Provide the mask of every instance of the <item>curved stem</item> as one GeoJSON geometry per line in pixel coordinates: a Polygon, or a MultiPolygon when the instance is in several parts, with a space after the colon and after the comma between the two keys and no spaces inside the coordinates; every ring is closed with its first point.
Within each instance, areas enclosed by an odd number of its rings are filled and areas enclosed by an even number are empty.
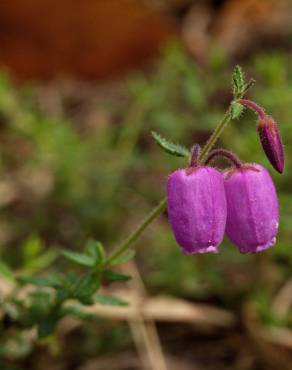
{"type": "Polygon", "coordinates": [[[260,106],[254,102],[250,100],[246,99],[239,99],[238,102],[244,106],[254,111],[258,114],[259,118],[261,119],[265,118],[266,115],[264,109],[260,106]]]}
{"type": "Polygon", "coordinates": [[[207,164],[209,164],[215,157],[220,156],[224,157],[230,161],[235,167],[240,168],[242,167],[242,163],[238,157],[233,153],[227,150],[223,149],[216,149],[212,151],[211,151],[207,157],[204,163],[207,164]]]}
{"type": "Polygon", "coordinates": [[[115,258],[122,254],[128,249],[130,245],[136,241],[140,235],[149,224],[159,215],[165,210],[167,205],[167,201],[166,196],[156,207],[152,209],[152,210],[144,219],[136,229],[129,235],[127,239],[125,239],[111,256],[106,260],[105,265],[106,266],[110,264],[115,258]]]}
{"type": "MultiPolygon", "coordinates": [[[[104,265],[105,267],[109,265],[113,260],[122,254],[138,239],[140,235],[148,225],[166,209],[167,203],[167,198],[165,197],[144,219],[141,223],[116,249],[113,253],[106,261],[104,265]]],[[[209,152],[215,144],[218,139],[227,125],[232,119],[231,114],[231,105],[230,105],[223,118],[219,123],[213,132],[211,136],[199,154],[198,157],[199,162],[203,162],[206,158],[209,152]]]]}

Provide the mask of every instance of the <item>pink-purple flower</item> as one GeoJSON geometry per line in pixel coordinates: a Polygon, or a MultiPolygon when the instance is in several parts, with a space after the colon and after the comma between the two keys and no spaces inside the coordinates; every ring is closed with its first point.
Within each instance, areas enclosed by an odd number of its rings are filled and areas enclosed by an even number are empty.
{"type": "Polygon", "coordinates": [[[230,170],[224,173],[227,204],[227,213],[226,232],[229,238],[239,249],[241,253],[254,253],[259,252],[271,247],[275,244],[278,230],[279,220],[279,211],[277,194],[271,176],[265,168],[258,164],[250,164],[243,167],[230,170]]]}
{"type": "Polygon", "coordinates": [[[253,101],[246,99],[240,99],[239,103],[248,108],[251,109],[257,113],[259,117],[257,127],[263,149],[268,159],[276,171],[282,173],[284,169],[284,149],[281,137],[278,126],[276,122],[273,117],[266,114],[263,108],[253,101]]]}
{"type": "Polygon", "coordinates": [[[217,253],[225,232],[233,244],[238,248],[241,253],[257,253],[272,247],[276,242],[279,223],[279,209],[277,193],[272,179],[268,171],[262,166],[258,164],[244,164],[233,152],[223,149],[215,149],[210,151],[219,137],[229,119],[237,119],[245,106],[258,114],[258,121],[257,128],[263,149],[272,166],[281,174],[284,169],[284,149],[278,126],[274,119],[265,113],[265,109],[253,101],[243,97],[252,83],[251,79],[246,85],[240,67],[236,67],[233,76],[233,91],[234,99],[224,118],[217,127],[202,150],[198,144],[194,145],[191,151],[187,151],[180,146],[172,143],[156,135],[159,145],[168,152],[179,156],[188,157],[190,160],[188,169],[180,169],[171,174],[168,179],[167,189],[168,211],[169,219],[176,239],[185,254],[213,252],[217,253]],[[209,165],[216,157],[221,157],[232,163],[232,167],[222,173],[209,165]]]}
{"type": "Polygon", "coordinates": [[[167,185],[168,207],[168,215],[177,243],[182,247],[184,254],[205,253],[209,252],[214,253],[218,253],[218,245],[222,242],[225,229],[227,211],[223,177],[221,173],[212,167],[202,166],[197,167],[177,170],[169,176],[167,185]]]}
{"type": "Polygon", "coordinates": [[[284,169],[284,151],[282,142],[278,127],[275,121],[271,116],[265,115],[265,117],[259,118],[258,122],[257,127],[261,142],[262,146],[267,157],[274,168],[280,173],[282,173],[284,169]]]}
{"type": "MultiPolygon", "coordinates": [[[[258,253],[275,245],[279,222],[279,210],[277,194],[271,176],[265,168],[258,164],[241,164],[235,156],[234,160],[236,165],[222,174],[218,170],[206,165],[177,170],[169,176],[167,185],[168,205],[168,215],[177,243],[182,247],[184,254],[203,253],[217,253],[225,231],[232,243],[236,245],[241,253],[258,253]]],[[[209,159],[217,153],[231,159],[233,155],[221,150],[217,150],[210,154],[209,159]]]]}

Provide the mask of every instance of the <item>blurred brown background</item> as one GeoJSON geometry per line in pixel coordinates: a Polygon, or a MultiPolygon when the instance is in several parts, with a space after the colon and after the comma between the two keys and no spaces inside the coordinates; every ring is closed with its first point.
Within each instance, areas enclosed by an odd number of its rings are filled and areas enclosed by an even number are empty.
{"type": "Polygon", "coordinates": [[[250,48],[261,45],[268,39],[277,43],[281,42],[280,38],[290,32],[292,20],[291,4],[289,0],[178,0],[82,0],[76,1],[64,0],[60,1],[38,0],[5,0],[0,2],[0,63],[9,69],[17,79],[45,79],[71,75],[83,78],[104,78],[121,74],[131,69],[145,65],[165,41],[173,37],[181,37],[189,50],[199,59],[204,61],[210,41],[215,41],[231,53],[247,53],[250,48]]]}
{"type": "Polygon", "coordinates": [[[292,104],[292,0],[0,0],[0,329],[0,370],[292,370],[292,251],[291,246],[292,184],[292,104]],[[281,216],[279,237],[275,248],[256,256],[242,255],[225,239],[218,256],[203,255],[188,257],[182,255],[171,233],[166,213],[153,222],[137,243],[135,262],[116,267],[134,278],[127,283],[101,284],[102,292],[114,297],[119,295],[129,303],[129,307],[81,306],[82,311],[93,310],[97,317],[77,319],[67,315],[58,326],[54,337],[42,342],[36,339],[37,322],[47,323],[43,308],[49,307],[39,293],[39,301],[32,299],[19,308],[14,288],[4,305],[5,283],[2,261],[18,276],[35,274],[42,277],[57,272],[83,274],[84,269],[60,258],[59,250],[64,248],[82,252],[89,237],[101,241],[108,253],[123,239],[165,194],[166,175],[182,164],[181,160],[164,154],[151,139],[150,130],[156,130],[172,140],[190,147],[196,142],[203,144],[208,138],[216,123],[220,121],[231,98],[230,76],[236,63],[241,64],[248,78],[253,77],[258,81],[248,94],[277,119],[286,149],[286,173],[282,176],[275,174],[261,151],[255,129],[255,115],[247,112],[237,124],[230,125],[222,137],[220,145],[233,150],[245,161],[263,163],[271,172],[279,193],[281,216]],[[37,302],[43,315],[38,316],[37,302]]]}

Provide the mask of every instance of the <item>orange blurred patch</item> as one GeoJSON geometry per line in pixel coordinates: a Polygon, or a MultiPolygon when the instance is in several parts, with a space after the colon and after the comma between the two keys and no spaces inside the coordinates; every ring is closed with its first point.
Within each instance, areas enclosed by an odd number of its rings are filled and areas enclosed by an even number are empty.
{"type": "Polygon", "coordinates": [[[12,0],[0,2],[0,64],[8,68],[17,79],[46,79],[64,75],[71,75],[84,78],[104,78],[119,74],[142,65],[155,54],[160,45],[171,35],[175,33],[174,26],[171,22],[160,14],[146,7],[142,1],[132,0],[64,0],[60,1],[48,0],[12,0]]]}

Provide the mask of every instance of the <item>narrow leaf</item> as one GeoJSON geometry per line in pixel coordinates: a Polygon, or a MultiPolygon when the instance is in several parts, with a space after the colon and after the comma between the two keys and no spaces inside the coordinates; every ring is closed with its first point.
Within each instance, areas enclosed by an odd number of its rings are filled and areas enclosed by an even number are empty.
{"type": "Polygon", "coordinates": [[[128,275],[126,275],[113,271],[109,270],[105,270],[103,273],[103,275],[104,279],[110,282],[125,281],[126,281],[132,278],[128,275]]]}
{"type": "Polygon", "coordinates": [[[98,272],[95,272],[87,274],[80,278],[75,289],[73,293],[75,298],[76,298],[85,304],[91,303],[91,299],[92,295],[96,292],[99,287],[100,284],[99,279],[99,274],[98,272]]]}
{"type": "Polygon", "coordinates": [[[104,262],[105,258],[105,252],[102,243],[93,239],[90,239],[86,244],[85,250],[86,254],[87,254],[93,258],[95,262],[95,264],[100,264],[104,262]]]}
{"type": "Polygon", "coordinates": [[[24,268],[22,269],[27,273],[34,273],[36,272],[44,269],[51,265],[57,257],[58,253],[56,249],[50,249],[46,251],[33,259],[32,259],[26,263],[24,268]]]}
{"type": "Polygon", "coordinates": [[[68,250],[62,250],[61,253],[64,257],[76,263],[84,266],[91,267],[95,265],[95,262],[91,255],[90,257],[89,255],[76,252],[68,250]]]}
{"type": "Polygon", "coordinates": [[[69,271],[60,276],[61,281],[64,288],[69,291],[76,285],[78,278],[72,271],[69,271]]]}
{"type": "Polygon", "coordinates": [[[58,288],[62,287],[62,283],[60,279],[56,276],[43,277],[33,276],[28,276],[26,277],[19,277],[18,280],[20,283],[25,284],[30,284],[38,286],[47,287],[58,288]]]}
{"type": "Polygon", "coordinates": [[[240,66],[238,64],[234,69],[232,77],[233,88],[233,92],[235,96],[236,97],[241,96],[239,95],[243,94],[244,88],[244,75],[242,70],[240,66]]]}
{"type": "Polygon", "coordinates": [[[189,150],[181,145],[175,144],[162,137],[161,135],[156,132],[152,131],[151,133],[153,138],[156,142],[163,150],[172,155],[180,157],[188,157],[190,154],[189,150]]]}
{"type": "Polygon", "coordinates": [[[95,297],[95,301],[96,303],[100,303],[105,305],[118,306],[126,306],[129,304],[125,301],[115,297],[98,294],[96,294],[95,297]]]}
{"type": "Polygon", "coordinates": [[[80,305],[75,305],[71,304],[62,308],[61,311],[60,315],[63,317],[69,315],[78,318],[82,320],[90,319],[90,318],[94,317],[94,315],[86,312],[81,308],[84,306],[80,305]]]}
{"type": "Polygon", "coordinates": [[[247,82],[249,83],[245,84],[244,89],[244,94],[254,85],[256,81],[254,81],[256,80],[252,78],[247,82]]]}

